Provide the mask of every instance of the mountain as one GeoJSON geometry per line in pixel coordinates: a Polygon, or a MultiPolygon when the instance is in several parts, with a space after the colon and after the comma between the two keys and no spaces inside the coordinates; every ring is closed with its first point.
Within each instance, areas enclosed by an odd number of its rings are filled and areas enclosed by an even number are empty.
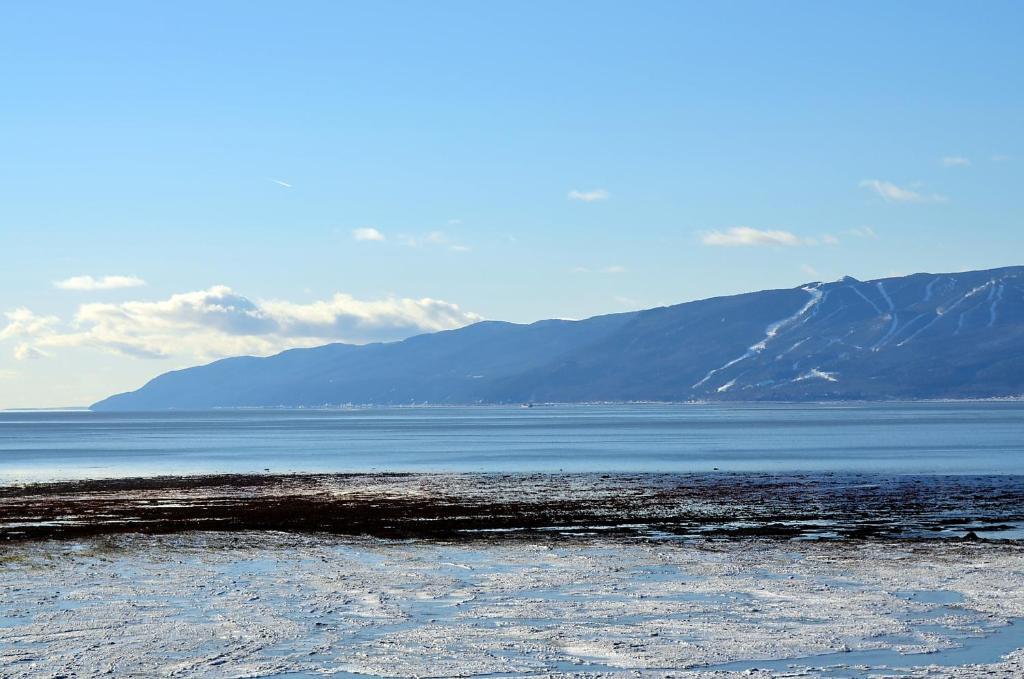
{"type": "Polygon", "coordinates": [[[848,277],[838,281],[736,295],[578,321],[547,320],[527,325],[486,321],[456,330],[416,336],[400,342],[358,346],[339,344],[287,351],[267,358],[239,357],[161,375],[136,391],[113,396],[91,406],[101,411],[342,404],[441,404],[608,401],[917,399],[1014,396],[1024,394],[1024,266],[948,274],[920,274],[862,282],[848,277]]]}

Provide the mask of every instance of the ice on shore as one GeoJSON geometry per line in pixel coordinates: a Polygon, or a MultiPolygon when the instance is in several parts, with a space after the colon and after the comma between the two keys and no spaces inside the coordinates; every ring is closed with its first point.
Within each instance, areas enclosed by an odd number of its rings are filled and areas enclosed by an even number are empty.
{"type": "Polygon", "coordinates": [[[276,676],[619,676],[864,675],[939,676],[1021,676],[1024,666],[1024,546],[941,542],[807,543],[750,540],[715,542],[587,541],[439,543],[330,538],[276,534],[205,533],[158,537],[126,536],[75,542],[22,543],[8,546],[0,557],[0,666],[5,677],[118,675],[231,677],[276,676]]]}

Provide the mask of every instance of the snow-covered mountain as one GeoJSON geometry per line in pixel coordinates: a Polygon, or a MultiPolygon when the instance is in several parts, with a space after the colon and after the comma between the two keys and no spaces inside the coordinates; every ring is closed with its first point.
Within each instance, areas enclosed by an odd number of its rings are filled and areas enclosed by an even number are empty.
{"type": "Polygon", "coordinates": [[[1024,394],[1024,266],[946,274],[923,274],[861,282],[849,277],[830,283],[815,282],[792,289],[764,291],[576,321],[543,321],[528,325],[486,321],[457,330],[418,336],[399,342],[361,346],[338,344],[288,351],[267,358],[239,357],[159,376],[135,392],[113,396],[92,406],[97,410],[198,409],[241,406],[309,406],[351,403],[387,404],[620,401],[901,399],[1015,396],[1024,394]]]}

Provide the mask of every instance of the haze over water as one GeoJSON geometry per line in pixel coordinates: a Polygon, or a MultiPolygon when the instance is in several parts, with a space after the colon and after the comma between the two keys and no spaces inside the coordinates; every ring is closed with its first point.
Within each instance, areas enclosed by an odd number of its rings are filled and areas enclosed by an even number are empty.
{"type": "Polygon", "coordinates": [[[515,407],[421,407],[338,410],[268,410],[105,414],[88,412],[0,412],[0,484],[46,480],[214,473],[419,471],[488,472],[674,472],[736,471],[753,472],[874,472],[896,474],[1017,474],[1024,458],[1024,402],[933,402],[823,405],[768,404],[606,405],[515,407]]]}

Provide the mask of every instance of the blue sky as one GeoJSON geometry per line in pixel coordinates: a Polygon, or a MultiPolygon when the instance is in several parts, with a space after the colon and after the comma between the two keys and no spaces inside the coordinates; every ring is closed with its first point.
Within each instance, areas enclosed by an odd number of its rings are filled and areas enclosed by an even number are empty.
{"type": "Polygon", "coordinates": [[[84,404],[172,369],[235,353],[259,353],[335,340],[365,342],[455,326],[481,318],[528,321],[549,317],[579,317],[822,279],[994,267],[1023,263],[1024,6],[1019,3],[629,3],[57,2],[5,4],[0,12],[0,318],[0,407],[84,404]]]}

